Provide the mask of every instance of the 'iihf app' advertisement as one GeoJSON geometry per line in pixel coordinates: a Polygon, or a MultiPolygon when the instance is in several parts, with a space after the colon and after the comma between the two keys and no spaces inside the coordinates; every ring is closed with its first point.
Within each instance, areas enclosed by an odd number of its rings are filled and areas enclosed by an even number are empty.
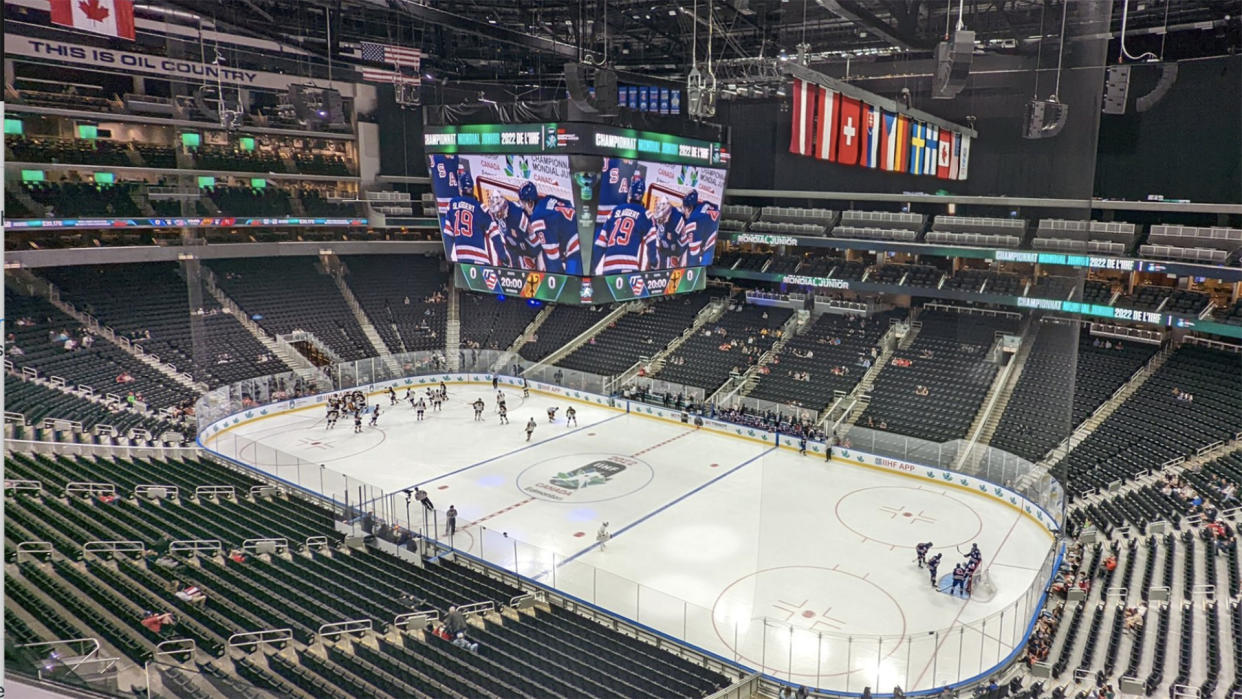
{"type": "Polygon", "coordinates": [[[568,156],[521,155],[457,155],[438,154],[429,156],[431,177],[447,259],[458,263],[513,269],[553,275],[581,275],[585,273],[577,226],[568,156]]]}

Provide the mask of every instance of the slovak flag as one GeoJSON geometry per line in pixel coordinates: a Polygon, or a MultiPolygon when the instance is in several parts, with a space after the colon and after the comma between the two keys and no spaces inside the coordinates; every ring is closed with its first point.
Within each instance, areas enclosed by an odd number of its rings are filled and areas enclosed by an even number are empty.
{"type": "Polygon", "coordinates": [[[861,110],[862,106],[859,100],[841,96],[840,99],[836,145],[837,149],[837,163],[847,165],[856,165],[859,161],[861,134],[861,110]]]}
{"type": "Polygon", "coordinates": [[[819,86],[818,106],[815,149],[817,158],[833,162],[836,158],[836,143],[835,136],[837,128],[836,118],[839,114],[840,94],[825,87],[819,86]]]}
{"type": "Polygon", "coordinates": [[[813,154],[813,146],[815,127],[815,116],[816,96],[813,91],[815,86],[799,79],[795,78],[793,82],[793,100],[791,130],[790,152],[800,155],[809,156],[813,154]]]}
{"type": "Polygon", "coordinates": [[[884,158],[883,135],[881,110],[877,106],[864,105],[862,121],[864,125],[862,136],[861,153],[858,165],[869,168],[879,168],[884,158]]]}
{"type": "Polygon", "coordinates": [[[50,0],[50,16],[53,24],[71,27],[80,30],[135,41],[134,14],[132,0],[50,0]]]}
{"type": "Polygon", "coordinates": [[[938,146],[937,168],[936,173],[937,177],[943,179],[950,179],[950,172],[952,161],[953,144],[957,141],[958,134],[947,131],[942,131],[939,139],[938,146]]]}

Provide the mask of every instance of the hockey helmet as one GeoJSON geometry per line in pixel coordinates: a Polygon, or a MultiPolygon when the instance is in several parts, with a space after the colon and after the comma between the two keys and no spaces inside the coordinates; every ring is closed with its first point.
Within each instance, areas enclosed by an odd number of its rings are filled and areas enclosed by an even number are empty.
{"type": "Polygon", "coordinates": [[[472,175],[468,172],[461,172],[458,181],[460,195],[466,195],[473,194],[474,190],[474,181],[472,175]]]}
{"type": "Polygon", "coordinates": [[[637,202],[641,201],[645,194],[645,179],[636,175],[631,180],[629,189],[628,198],[630,202],[637,202]]]}
{"type": "Polygon", "coordinates": [[[519,200],[523,202],[537,202],[539,197],[537,189],[533,183],[528,181],[519,189],[519,200]]]}
{"type": "Polygon", "coordinates": [[[699,200],[697,190],[690,190],[684,197],[682,201],[682,206],[687,209],[693,209],[698,206],[699,200]]]}

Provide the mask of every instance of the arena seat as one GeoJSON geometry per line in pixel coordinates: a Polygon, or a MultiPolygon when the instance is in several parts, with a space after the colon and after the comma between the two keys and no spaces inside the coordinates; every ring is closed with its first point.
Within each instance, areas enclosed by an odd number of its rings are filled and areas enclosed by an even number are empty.
{"type": "Polygon", "coordinates": [[[741,374],[777,341],[780,329],[792,314],[791,310],[783,308],[771,308],[743,305],[729,310],[719,319],[705,326],[683,344],[665,360],[665,366],[655,375],[660,380],[700,387],[710,394],[718,388],[733,374],[741,374]]]}
{"type": "Polygon", "coordinates": [[[138,344],[147,352],[213,386],[231,383],[242,379],[288,371],[287,367],[252,336],[231,314],[224,312],[206,290],[202,291],[202,308],[196,319],[202,321],[204,332],[197,338],[201,345],[195,348],[187,286],[177,263],[140,263],[74,267],[48,267],[39,272],[58,287],[63,298],[115,330],[117,334],[138,344]]]}
{"type": "Polygon", "coordinates": [[[1025,238],[1027,222],[1025,219],[976,217],[949,215],[937,215],[926,237],[927,242],[934,243],[989,247],[1019,248],[1025,238]]]}
{"type": "Polygon", "coordinates": [[[535,337],[523,345],[519,350],[520,356],[530,362],[539,362],[585,332],[607,314],[608,309],[600,307],[581,307],[557,305],[537,331],[535,337]]]}
{"type": "Polygon", "coordinates": [[[289,257],[284,258],[217,260],[208,263],[216,275],[217,283],[231,298],[266,330],[273,335],[285,334],[300,330],[311,332],[345,361],[377,356],[380,352],[372,346],[331,278],[317,271],[315,258],[289,257]]]}
{"type": "Polygon", "coordinates": [[[443,350],[447,315],[446,293],[449,279],[442,268],[442,259],[420,255],[364,255],[341,257],[347,268],[346,280],[353,294],[389,350],[395,352],[404,351],[443,350]]]}
{"type": "Polygon", "coordinates": [[[501,299],[489,295],[464,293],[459,296],[461,323],[461,344],[463,349],[507,350],[526,329],[539,313],[542,307],[532,306],[522,299],[501,299]]]}
{"type": "Polygon", "coordinates": [[[934,310],[920,313],[921,329],[908,349],[894,352],[893,361],[910,362],[909,366],[889,365],[881,371],[870,394],[870,403],[860,416],[858,424],[938,442],[963,438],[988,392],[998,366],[985,358],[998,332],[1015,332],[1017,323],[1011,319],[934,310]],[[916,395],[914,391],[920,384],[930,389],[927,396],[916,395]]]}
{"type": "Polygon", "coordinates": [[[710,300],[704,293],[692,296],[659,301],[639,312],[625,314],[594,336],[591,340],[557,362],[561,367],[608,376],[617,375],[634,365],[643,356],[652,357],[693,324],[695,317],[710,300]]]}

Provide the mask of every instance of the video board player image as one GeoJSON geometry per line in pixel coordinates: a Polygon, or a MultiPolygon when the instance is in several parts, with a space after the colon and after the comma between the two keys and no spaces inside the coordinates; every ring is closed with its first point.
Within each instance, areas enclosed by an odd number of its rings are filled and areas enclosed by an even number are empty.
{"type": "Polygon", "coordinates": [[[573,200],[573,185],[568,156],[435,154],[429,156],[429,167],[446,257],[453,262],[559,274],[580,275],[584,270],[573,200]]]}
{"type": "Polygon", "coordinates": [[[595,234],[590,253],[590,272],[596,275],[610,275],[653,270],[708,266],[713,261],[726,173],[724,169],[626,159],[605,157],[600,180],[595,234]]]}

